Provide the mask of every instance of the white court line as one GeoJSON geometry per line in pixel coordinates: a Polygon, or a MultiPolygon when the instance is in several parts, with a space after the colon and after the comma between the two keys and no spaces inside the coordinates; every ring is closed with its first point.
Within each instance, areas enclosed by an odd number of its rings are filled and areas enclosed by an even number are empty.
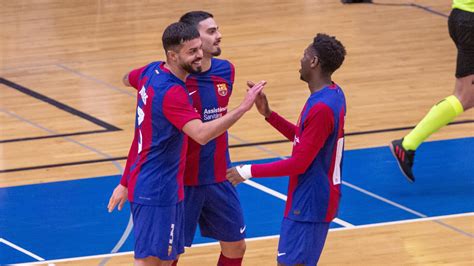
{"type": "MultiPolygon", "coordinates": [[[[410,213],[422,218],[428,218],[428,216],[405,206],[378,195],[367,190],[361,188],[345,181],[341,182],[347,186],[351,188],[369,196],[377,199],[388,204],[396,207],[410,213]]],[[[445,223],[441,221],[433,220],[433,222],[450,229],[464,235],[469,237],[474,238],[474,234],[464,231],[463,230],[445,223]]]]}
{"type": "Polygon", "coordinates": [[[0,242],[1,242],[23,253],[39,261],[44,261],[44,258],[41,257],[27,250],[26,250],[3,238],[0,238],[0,242]]]}
{"type": "MultiPolygon", "coordinates": [[[[342,184],[347,186],[369,196],[375,198],[388,204],[396,207],[422,218],[428,218],[428,216],[424,214],[414,210],[395,202],[364,189],[352,184],[347,182],[343,180],[342,184]]],[[[464,231],[454,226],[449,225],[441,221],[433,220],[433,222],[450,229],[464,235],[469,237],[474,238],[474,234],[464,231]]],[[[277,153],[266,148],[258,145],[253,147],[272,155],[275,155],[282,159],[286,159],[286,158],[277,153]]],[[[245,143],[249,143],[244,140],[238,137],[229,134],[229,136],[239,141],[245,143]]],[[[336,222],[337,217],[334,221],[336,222]]]]}
{"type": "MultiPolygon", "coordinates": [[[[247,180],[243,183],[250,186],[269,194],[285,201],[287,200],[287,196],[279,192],[262,185],[251,180],[247,180]]],[[[347,227],[355,227],[352,224],[338,218],[336,218],[332,221],[342,226],[347,227]]]]}
{"type": "MultiPolygon", "coordinates": [[[[287,196],[260,184],[252,181],[248,180],[244,182],[244,183],[255,188],[272,195],[285,201],[287,200],[287,196]]],[[[254,148],[261,150],[271,155],[273,155],[277,156],[281,159],[283,160],[288,158],[289,157],[282,156],[279,154],[259,145],[255,145],[254,148]]],[[[350,227],[348,228],[355,226],[350,223],[345,221],[338,218],[336,218],[332,221],[340,225],[346,227],[350,227]]],[[[231,134],[229,134],[230,137],[235,139],[241,142],[242,143],[250,143],[238,137],[231,134]]]]}
{"type": "MultiPolygon", "coordinates": [[[[470,213],[465,213],[449,215],[437,216],[425,218],[416,218],[412,219],[389,222],[377,223],[350,227],[344,228],[335,228],[328,230],[331,232],[351,230],[368,228],[373,227],[378,227],[409,223],[422,222],[443,219],[456,218],[463,217],[474,216],[474,212],[468,212],[470,213]]],[[[128,252],[124,252],[109,254],[103,254],[90,256],[76,257],[45,261],[37,262],[30,262],[18,264],[13,265],[36,265],[48,263],[58,263],[75,261],[93,259],[107,258],[123,256],[129,255],[133,255],[133,250],[128,252]]],[[[279,235],[274,235],[270,236],[258,237],[250,238],[246,238],[247,242],[262,240],[270,239],[274,239],[279,237],[279,235]]],[[[192,245],[192,247],[199,247],[219,245],[219,242],[210,242],[212,243],[207,243],[192,245]]]]}

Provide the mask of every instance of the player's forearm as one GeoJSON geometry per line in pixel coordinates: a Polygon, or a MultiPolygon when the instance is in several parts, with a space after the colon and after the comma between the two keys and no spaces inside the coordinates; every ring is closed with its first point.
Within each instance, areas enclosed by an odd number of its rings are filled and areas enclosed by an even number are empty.
{"type": "Polygon", "coordinates": [[[225,115],[219,118],[212,121],[200,124],[200,128],[198,130],[198,135],[194,137],[190,136],[197,142],[202,145],[206,144],[211,140],[219,136],[229,129],[233,124],[243,116],[246,111],[245,109],[238,107],[225,115]]]}
{"type": "Polygon", "coordinates": [[[293,142],[295,134],[296,130],[296,126],[290,122],[285,119],[275,112],[272,112],[268,118],[265,120],[269,123],[283,135],[288,139],[293,142]]]}
{"type": "Polygon", "coordinates": [[[308,168],[312,161],[313,160],[301,160],[301,158],[291,157],[287,159],[265,164],[256,164],[251,166],[251,171],[252,177],[266,177],[287,176],[298,175],[304,173],[308,168]]]}

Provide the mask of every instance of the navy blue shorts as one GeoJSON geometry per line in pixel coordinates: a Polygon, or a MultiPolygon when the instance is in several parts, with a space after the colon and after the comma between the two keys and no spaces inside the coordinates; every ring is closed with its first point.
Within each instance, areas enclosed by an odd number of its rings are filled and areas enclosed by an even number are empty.
{"type": "Polygon", "coordinates": [[[151,256],[159,258],[161,260],[175,260],[178,254],[184,253],[184,210],[183,201],[175,205],[169,206],[151,206],[131,203],[131,208],[134,225],[133,230],[135,239],[134,258],[141,259],[151,256]]]}
{"type": "Polygon", "coordinates": [[[201,236],[212,238],[221,241],[232,242],[241,240],[245,238],[245,233],[246,227],[244,223],[243,214],[239,199],[235,188],[228,180],[220,183],[197,186],[185,186],[185,205],[185,246],[191,246],[199,222],[201,236]]]}
{"type": "Polygon", "coordinates": [[[298,264],[311,265],[316,265],[322,252],[329,228],[329,223],[305,222],[294,221],[286,218],[283,218],[278,249],[277,262],[288,265],[298,264]]]}

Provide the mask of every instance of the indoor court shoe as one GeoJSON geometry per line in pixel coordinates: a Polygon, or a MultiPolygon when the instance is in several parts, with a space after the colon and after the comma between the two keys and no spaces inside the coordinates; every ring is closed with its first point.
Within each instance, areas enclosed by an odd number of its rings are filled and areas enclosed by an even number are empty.
{"type": "Polygon", "coordinates": [[[415,178],[413,174],[412,169],[414,161],[415,151],[407,150],[402,146],[403,139],[398,139],[400,140],[393,140],[390,145],[390,150],[391,148],[392,153],[396,159],[400,169],[405,176],[410,182],[414,182],[415,178]]]}

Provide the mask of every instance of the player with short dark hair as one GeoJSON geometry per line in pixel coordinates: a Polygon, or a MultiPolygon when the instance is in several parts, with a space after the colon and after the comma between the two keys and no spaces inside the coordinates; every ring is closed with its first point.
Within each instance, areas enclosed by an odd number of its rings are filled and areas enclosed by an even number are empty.
{"type": "Polygon", "coordinates": [[[416,180],[412,169],[414,162],[415,151],[429,136],[452,121],[466,110],[471,109],[474,105],[474,0],[453,0],[452,10],[448,19],[448,26],[450,35],[455,44],[457,49],[456,80],[454,94],[443,99],[432,107],[431,109],[412,131],[403,138],[391,142],[390,146],[392,153],[395,157],[400,168],[408,181],[413,182],[416,180]]]}
{"type": "Polygon", "coordinates": [[[227,177],[235,186],[251,177],[263,177],[290,176],[286,206],[281,228],[277,260],[279,265],[316,265],[318,261],[324,245],[329,228],[329,223],[336,217],[339,205],[344,142],[344,123],[346,112],[346,105],[344,93],[340,87],[332,81],[331,76],[343,63],[346,53],[344,46],[334,37],[323,34],[317,34],[312,43],[305,49],[300,71],[301,79],[306,82],[311,93],[301,113],[296,125],[286,120],[270,109],[265,95],[261,93],[257,98],[256,103],[258,110],[270,124],[287,138],[293,142],[293,150],[290,158],[270,163],[238,166],[227,170],[227,177]]]}
{"type": "MultiPolygon", "coordinates": [[[[185,246],[191,246],[198,224],[202,235],[220,241],[221,251],[219,259],[219,265],[241,265],[246,248],[245,239],[245,226],[242,210],[235,187],[230,184],[225,177],[226,170],[230,165],[230,159],[228,147],[228,134],[225,132],[205,145],[201,145],[191,139],[189,139],[184,177],[185,195],[185,216],[185,246]]],[[[203,122],[208,122],[216,119],[227,113],[228,103],[233,91],[233,86],[235,73],[233,64],[228,61],[215,58],[221,54],[220,42],[222,37],[212,14],[204,11],[191,11],[181,16],[180,21],[196,27],[200,33],[203,51],[202,72],[190,74],[186,81],[186,86],[193,101],[193,107],[201,116],[203,122]]],[[[121,196],[125,199],[126,195],[121,196]]]]}
{"type": "MultiPolygon", "coordinates": [[[[213,238],[219,241],[221,249],[218,265],[241,265],[246,248],[245,239],[245,225],[241,206],[236,189],[226,178],[226,169],[231,165],[228,144],[228,133],[225,132],[204,146],[191,140],[188,147],[186,167],[184,176],[185,196],[185,246],[191,246],[198,224],[202,236],[213,238]]],[[[200,33],[202,42],[203,56],[202,62],[203,72],[190,75],[185,82],[193,100],[193,106],[200,114],[203,122],[209,122],[227,113],[228,104],[234,88],[234,80],[235,72],[233,64],[227,60],[215,58],[221,54],[220,44],[222,36],[212,14],[205,11],[191,11],[181,16],[180,21],[195,26],[200,33]]]]}
{"type": "Polygon", "coordinates": [[[223,133],[239,119],[252,106],[256,96],[263,88],[265,82],[261,82],[250,89],[241,105],[224,116],[209,123],[203,123],[191,104],[191,100],[185,87],[185,80],[190,72],[198,74],[201,70],[202,52],[200,35],[196,28],[186,23],[178,22],[172,24],[165,29],[162,40],[166,55],[166,62],[157,61],[132,71],[124,77],[124,83],[137,89],[137,107],[134,139],[127,160],[121,183],[114,191],[109,203],[109,211],[113,210],[117,204],[123,204],[123,196],[127,190],[134,223],[135,249],[135,265],[171,265],[184,250],[184,208],[183,204],[184,194],[183,180],[188,142],[188,136],[200,144],[204,144],[223,133]]]}

